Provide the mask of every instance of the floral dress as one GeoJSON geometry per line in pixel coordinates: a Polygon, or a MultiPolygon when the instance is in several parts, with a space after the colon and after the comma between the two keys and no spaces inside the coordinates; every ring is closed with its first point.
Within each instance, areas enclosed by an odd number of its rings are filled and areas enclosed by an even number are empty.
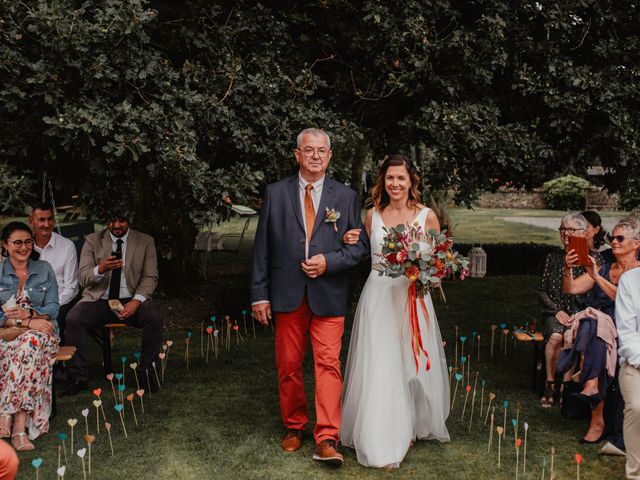
{"type": "MultiPolygon", "coordinates": [[[[26,423],[26,430],[31,441],[49,430],[48,420],[51,412],[52,398],[52,369],[58,351],[59,337],[34,330],[29,330],[9,342],[0,339],[0,414],[7,414],[12,415],[22,410],[27,412],[26,423]]],[[[30,306],[30,300],[26,292],[22,290],[18,292],[17,304],[24,308],[30,306]]]]}

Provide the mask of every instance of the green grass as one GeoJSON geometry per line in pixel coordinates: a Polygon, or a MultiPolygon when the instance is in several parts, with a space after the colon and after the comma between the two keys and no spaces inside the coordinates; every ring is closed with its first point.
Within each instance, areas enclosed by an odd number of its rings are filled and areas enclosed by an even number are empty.
{"type": "MultiPolygon", "coordinates": [[[[93,479],[195,479],[214,478],[237,479],[380,479],[457,479],[514,478],[513,428],[508,427],[507,442],[502,445],[503,470],[497,471],[496,443],[487,455],[488,430],[475,421],[470,434],[460,418],[464,398],[460,387],[455,408],[448,421],[452,441],[444,445],[433,442],[417,442],[409,452],[400,469],[391,473],[358,466],[353,450],[343,449],[346,461],[343,468],[334,471],[311,461],[312,435],[307,435],[302,450],[287,455],[278,448],[281,434],[274,362],[273,336],[270,330],[258,329],[258,336],[216,360],[211,357],[208,366],[200,356],[199,320],[185,318],[182,309],[176,306],[166,313],[171,327],[164,338],[176,340],[171,351],[163,390],[150,398],[145,395],[146,414],[140,415],[141,425],[134,428],[129,408],[126,420],[130,438],[125,439],[113,408],[113,400],[108,382],[101,377],[97,346],[92,344],[92,387],[101,386],[107,414],[112,424],[116,458],[110,458],[107,436],[101,432],[93,446],[93,479]],[[187,371],[183,363],[184,341],[188,329],[195,330],[191,346],[191,369],[187,371]]],[[[532,352],[526,345],[515,348],[510,341],[507,358],[497,354],[493,361],[489,357],[490,324],[499,322],[520,323],[534,319],[538,308],[536,295],[537,277],[514,276],[449,282],[445,287],[449,303],[435,302],[439,320],[450,362],[452,357],[454,329],[457,324],[462,335],[477,330],[481,335],[481,359],[479,365],[474,355],[472,370],[487,382],[487,391],[496,392],[498,402],[521,403],[520,422],[529,422],[527,474],[519,478],[540,479],[542,459],[554,445],[558,452],[555,463],[559,478],[572,478],[575,474],[574,454],[579,451],[586,457],[581,473],[583,479],[622,478],[625,460],[598,456],[596,446],[581,446],[576,442],[586,430],[585,422],[564,419],[557,408],[547,411],[539,409],[537,396],[530,390],[532,352]]],[[[29,463],[38,456],[44,459],[39,478],[54,478],[58,441],[55,433],[69,430],[65,421],[72,416],[80,420],[75,430],[77,449],[84,427],[81,409],[90,408],[90,431],[95,430],[95,411],[91,405],[92,396],[88,393],[58,402],[59,414],[51,423],[51,433],[36,440],[36,452],[21,454],[22,468],[18,479],[34,479],[35,473],[29,463]]],[[[138,344],[138,333],[133,331],[117,335],[114,350],[115,360],[124,354],[131,357],[138,344]]],[[[225,283],[227,295],[244,297],[248,278],[242,273],[225,283]]],[[[74,456],[65,479],[82,479],[80,460],[74,456]]],[[[309,398],[312,398],[313,381],[311,365],[308,361],[305,368],[309,398]]],[[[344,342],[346,355],[351,319],[349,315],[344,342]]],[[[496,416],[502,419],[502,408],[497,408],[496,416]]],[[[175,305],[191,299],[175,299],[175,305]]],[[[201,318],[208,315],[203,305],[201,318]]],[[[508,421],[514,416],[510,408],[508,421]]]]}

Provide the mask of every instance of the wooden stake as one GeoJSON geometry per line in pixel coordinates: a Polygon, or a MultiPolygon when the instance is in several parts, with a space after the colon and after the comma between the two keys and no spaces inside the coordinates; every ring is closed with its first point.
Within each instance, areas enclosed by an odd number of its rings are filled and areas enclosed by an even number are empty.
{"type": "Polygon", "coordinates": [[[491,325],[491,338],[490,355],[493,360],[494,354],[494,347],[495,335],[495,331],[497,327],[497,325],[491,325]]]}
{"type": "Polygon", "coordinates": [[[471,391],[471,387],[472,386],[468,385],[466,387],[466,392],[465,399],[462,412],[461,419],[461,421],[464,417],[464,415],[468,398],[469,396],[469,392],[471,391]]]}
{"type": "Polygon", "coordinates": [[[489,394],[489,400],[485,418],[484,425],[486,426],[487,421],[489,414],[489,412],[491,405],[492,400],[495,398],[495,394],[491,392],[489,394]]]}
{"type": "Polygon", "coordinates": [[[135,397],[132,393],[127,396],[127,400],[130,402],[133,413],[134,418],[134,422],[137,427],[138,424],[137,417],[134,403],[135,397]]]}
{"type": "Polygon", "coordinates": [[[470,434],[472,424],[473,416],[475,405],[475,401],[477,390],[477,386],[478,376],[479,372],[476,372],[476,375],[474,383],[472,398],[471,411],[469,423],[469,428],[468,430],[470,434]]]}
{"type": "Polygon", "coordinates": [[[526,474],[526,464],[527,444],[527,438],[529,426],[527,422],[524,422],[524,441],[523,462],[523,474],[526,474]]]}
{"type": "Polygon", "coordinates": [[[504,433],[504,429],[498,425],[497,429],[498,437],[498,469],[502,468],[501,467],[501,442],[502,436],[504,433]]]}
{"type": "Polygon", "coordinates": [[[489,436],[488,453],[489,453],[491,449],[493,436],[494,418],[494,413],[491,414],[491,419],[489,432],[489,436]]]}
{"type": "Polygon", "coordinates": [[[551,452],[550,471],[550,479],[553,480],[554,476],[554,459],[556,451],[554,447],[551,447],[551,452]]]}
{"type": "Polygon", "coordinates": [[[111,434],[110,435],[111,424],[107,422],[105,422],[104,426],[107,431],[110,445],[111,454],[112,458],[114,456],[114,452],[111,434]]]}
{"type": "Polygon", "coordinates": [[[455,367],[457,370],[458,366],[458,327],[456,324],[455,329],[455,351],[454,355],[455,361],[455,367]]]}
{"type": "Polygon", "coordinates": [[[452,404],[450,410],[453,411],[457,394],[458,385],[459,385],[461,378],[462,380],[462,375],[456,373],[455,375],[456,379],[456,384],[453,397],[452,404]]]}
{"type": "Polygon", "coordinates": [[[480,361],[480,334],[478,334],[476,338],[477,338],[477,363],[481,362],[480,361]]]}
{"type": "Polygon", "coordinates": [[[479,418],[482,422],[483,406],[484,400],[485,382],[486,384],[485,380],[482,380],[481,387],[481,400],[480,407],[479,418]]]}

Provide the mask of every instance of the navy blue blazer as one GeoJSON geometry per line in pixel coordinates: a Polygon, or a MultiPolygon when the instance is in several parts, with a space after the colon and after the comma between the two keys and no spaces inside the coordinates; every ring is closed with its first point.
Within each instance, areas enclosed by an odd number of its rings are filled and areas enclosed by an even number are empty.
{"type": "Polygon", "coordinates": [[[297,174],[267,186],[261,210],[255,238],[251,276],[251,301],[269,300],[273,312],[289,312],[295,310],[302,302],[306,289],[309,305],[313,313],[320,316],[344,316],[347,310],[348,284],[347,270],[367,257],[370,251],[368,238],[362,223],[360,206],[355,192],[346,186],[325,176],[324,183],[309,248],[309,257],[321,253],[326,257],[327,273],[313,280],[302,272],[301,264],[305,258],[305,233],[299,191],[299,176],[297,174]],[[342,240],[344,233],[352,228],[361,228],[360,241],[355,245],[345,245],[342,240]],[[340,212],[341,216],[337,223],[337,233],[332,222],[325,222],[327,207],[340,212]]]}

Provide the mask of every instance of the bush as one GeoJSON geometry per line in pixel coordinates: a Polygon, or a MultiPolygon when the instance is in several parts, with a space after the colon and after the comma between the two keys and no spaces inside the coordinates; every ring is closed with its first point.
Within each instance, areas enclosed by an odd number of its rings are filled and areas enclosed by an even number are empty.
{"type": "Polygon", "coordinates": [[[544,187],[543,196],[548,208],[556,210],[581,210],[585,208],[587,191],[589,185],[588,181],[582,178],[571,175],[557,178],[544,183],[544,187]]]}
{"type": "MultiPolygon", "coordinates": [[[[545,244],[529,243],[496,243],[492,244],[481,244],[487,255],[487,275],[493,276],[506,275],[541,275],[544,267],[545,258],[549,252],[562,249],[559,247],[545,244]]],[[[478,245],[459,243],[454,244],[454,249],[467,256],[471,248],[478,245]]]]}

